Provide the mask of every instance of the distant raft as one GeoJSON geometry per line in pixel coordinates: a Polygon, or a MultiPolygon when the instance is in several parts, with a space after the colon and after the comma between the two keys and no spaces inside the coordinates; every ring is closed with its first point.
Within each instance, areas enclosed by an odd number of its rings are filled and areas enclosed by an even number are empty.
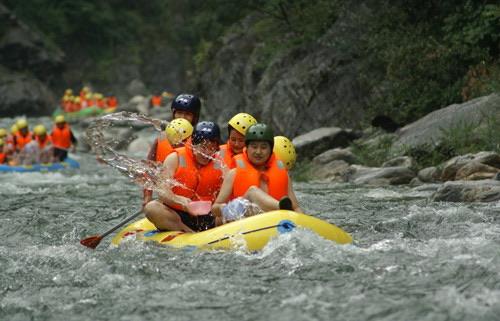
{"type": "Polygon", "coordinates": [[[63,162],[55,163],[39,164],[16,166],[4,165],[0,165],[0,172],[45,172],[60,171],[66,169],[76,169],[80,168],[80,164],[75,160],[70,158],[66,158],[63,162]]]}
{"type": "Polygon", "coordinates": [[[66,120],[70,121],[71,122],[90,117],[101,116],[99,115],[107,114],[115,112],[116,108],[117,107],[111,107],[104,109],[99,108],[95,106],[90,107],[84,108],[78,111],[70,112],[65,112],[60,109],[56,110],[53,114],[54,118],[59,115],[64,115],[66,120]]]}
{"type": "Polygon", "coordinates": [[[340,228],[320,219],[307,215],[285,210],[277,210],[242,219],[205,231],[194,233],[186,233],[178,231],[160,231],[146,218],[140,220],[129,225],[117,234],[112,240],[112,244],[119,245],[125,238],[132,237],[144,241],[152,241],[177,248],[189,247],[203,249],[231,249],[243,247],[250,251],[259,251],[272,239],[281,234],[290,232],[298,228],[310,230],[327,239],[340,244],[347,244],[352,243],[352,237],[340,228]]]}

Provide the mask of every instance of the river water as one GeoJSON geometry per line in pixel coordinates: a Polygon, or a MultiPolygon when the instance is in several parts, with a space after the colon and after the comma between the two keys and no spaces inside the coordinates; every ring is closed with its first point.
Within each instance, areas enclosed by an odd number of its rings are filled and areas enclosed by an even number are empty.
{"type": "Polygon", "coordinates": [[[104,239],[95,251],[79,245],[79,239],[103,232],[137,210],[141,202],[141,189],[115,170],[97,162],[89,153],[74,156],[82,165],[82,169],[60,173],[0,173],[0,271],[0,320],[366,320],[498,320],[500,315],[500,203],[481,204],[439,203],[429,201],[432,190],[415,190],[405,187],[372,188],[341,184],[294,183],[298,198],[305,212],[337,225],[351,233],[355,241],[352,245],[337,245],[310,232],[300,230],[281,235],[259,253],[179,250],[133,241],[117,247],[110,245],[110,238],[104,239]]]}

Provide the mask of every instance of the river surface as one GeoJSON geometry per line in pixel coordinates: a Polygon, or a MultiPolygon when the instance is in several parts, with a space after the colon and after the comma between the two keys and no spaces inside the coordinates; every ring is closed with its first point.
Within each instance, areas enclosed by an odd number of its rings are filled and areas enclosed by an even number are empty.
{"type": "Polygon", "coordinates": [[[0,173],[0,320],[311,320],[500,320],[500,203],[436,203],[429,200],[432,191],[416,190],[406,187],[372,188],[341,184],[294,183],[298,198],[305,212],[337,225],[353,235],[353,245],[337,245],[310,232],[300,230],[285,234],[272,241],[260,253],[179,250],[135,241],[127,242],[119,247],[110,245],[110,238],[104,239],[95,251],[79,245],[79,239],[103,232],[138,210],[141,203],[140,188],[113,169],[97,163],[91,154],[79,154],[74,157],[82,164],[82,169],[60,173],[0,173]]]}

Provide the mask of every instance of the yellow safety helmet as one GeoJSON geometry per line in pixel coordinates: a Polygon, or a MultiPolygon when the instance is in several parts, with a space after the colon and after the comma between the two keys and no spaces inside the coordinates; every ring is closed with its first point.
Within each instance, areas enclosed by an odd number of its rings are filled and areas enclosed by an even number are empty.
{"type": "Polygon", "coordinates": [[[20,119],[16,122],[17,127],[19,130],[24,128],[28,127],[28,123],[26,119],[24,118],[20,119]]]}
{"type": "Polygon", "coordinates": [[[43,135],[47,133],[45,126],[41,124],[40,124],[36,126],[35,126],[33,130],[35,135],[39,136],[43,135]]]}
{"type": "Polygon", "coordinates": [[[88,86],[84,86],[82,89],[82,91],[86,93],[89,92],[90,92],[90,88],[88,86]]]}
{"type": "Polygon", "coordinates": [[[245,135],[248,128],[252,125],[256,124],[257,120],[251,115],[247,113],[238,113],[229,120],[228,125],[229,125],[243,135],[245,135]]]}
{"type": "Polygon", "coordinates": [[[7,135],[8,134],[6,129],[4,128],[0,128],[0,138],[6,137],[7,135]]]}
{"type": "Polygon", "coordinates": [[[165,131],[167,138],[171,144],[175,145],[181,142],[190,137],[193,132],[193,127],[191,123],[187,120],[182,118],[179,118],[172,120],[166,128],[165,131]]]}
{"type": "Polygon", "coordinates": [[[296,152],[295,148],[293,144],[287,137],[281,136],[274,136],[274,146],[273,151],[278,159],[282,161],[289,170],[292,169],[296,161],[296,152]]]}
{"type": "Polygon", "coordinates": [[[10,129],[11,133],[12,134],[16,134],[18,131],[18,127],[15,123],[14,125],[12,125],[10,129]]]}
{"type": "Polygon", "coordinates": [[[4,141],[1,137],[0,139],[0,146],[3,146],[4,145],[4,141]]]}
{"type": "Polygon", "coordinates": [[[72,95],[73,93],[72,89],[69,89],[69,88],[65,90],[65,95],[72,95]]]}
{"type": "Polygon", "coordinates": [[[56,124],[63,123],[65,122],[65,118],[64,115],[57,115],[54,120],[54,121],[56,124]]]}
{"type": "Polygon", "coordinates": [[[74,99],[75,104],[76,103],[80,103],[81,99],[80,96],[76,96],[74,99]]]}

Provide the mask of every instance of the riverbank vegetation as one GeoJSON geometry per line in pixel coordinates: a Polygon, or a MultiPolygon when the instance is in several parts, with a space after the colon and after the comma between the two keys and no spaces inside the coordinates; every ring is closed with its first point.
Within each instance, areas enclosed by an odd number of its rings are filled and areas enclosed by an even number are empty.
{"type": "Polygon", "coordinates": [[[368,102],[370,113],[391,115],[400,125],[411,122],[436,109],[500,90],[500,5],[495,1],[430,1],[370,0],[355,2],[344,0],[258,0],[242,1],[216,0],[152,0],[144,2],[87,0],[83,1],[58,1],[44,0],[22,1],[6,0],[2,2],[31,26],[42,33],[47,40],[65,51],[68,66],[81,65],[82,60],[92,67],[77,76],[99,83],[112,81],[113,69],[124,68],[129,64],[147,66],[149,54],[159,47],[168,45],[181,54],[187,79],[200,77],[201,66],[208,64],[222,44],[221,37],[235,28],[243,28],[260,42],[258,68],[265,69],[274,57],[288,50],[302,46],[312,50],[324,39],[329,39],[326,45],[339,47],[348,59],[356,59],[358,72],[362,77],[364,87],[372,93],[368,102]],[[326,37],[333,32],[336,37],[326,37]]]}

